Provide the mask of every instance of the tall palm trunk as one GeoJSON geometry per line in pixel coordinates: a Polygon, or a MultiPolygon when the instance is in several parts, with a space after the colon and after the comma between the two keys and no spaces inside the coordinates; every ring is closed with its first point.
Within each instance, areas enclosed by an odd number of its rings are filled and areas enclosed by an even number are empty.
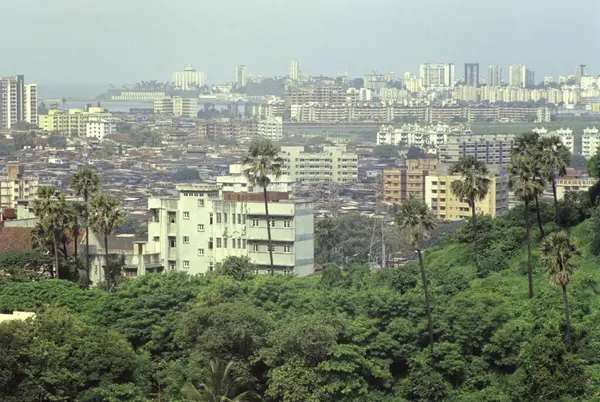
{"type": "Polygon", "coordinates": [[[529,285],[529,298],[533,298],[534,293],[533,292],[532,266],[531,249],[531,234],[530,236],[531,228],[529,212],[529,203],[528,199],[525,203],[525,212],[526,234],[527,240],[528,262],[528,268],[527,272],[529,285]]]}
{"type": "Polygon", "coordinates": [[[473,199],[469,202],[471,207],[472,213],[473,238],[473,257],[474,263],[476,268],[478,268],[478,245],[476,215],[475,204],[475,200],[473,199]]]}
{"type": "MultiPolygon", "coordinates": [[[[419,260],[422,281],[423,283],[424,292],[426,307],[426,313],[428,321],[428,328],[430,348],[431,354],[433,355],[434,347],[433,323],[432,319],[430,301],[428,289],[428,284],[424,267],[424,264],[422,256],[422,252],[420,248],[417,248],[417,252],[419,260]]],[[[432,365],[433,363],[433,356],[432,357],[432,365]]]]}
{"type": "Polygon", "coordinates": [[[59,269],[58,247],[58,241],[56,236],[57,235],[53,233],[53,242],[54,262],[54,269],[51,273],[51,278],[55,278],[56,277],[60,278],[59,269]]]}
{"type": "Polygon", "coordinates": [[[268,244],[268,248],[270,260],[271,275],[274,275],[273,251],[272,247],[271,228],[270,221],[270,217],[268,209],[268,198],[267,187],[263,186],[264,197],[265,209],[265,213],[267,224],[268,244]]]}
{"type": "Polygon", "coordinates": [[[569,345],[569,348],[572,348],[571,328],[570,319],[567,291],[566,285],[562,285],[563,299],[565,307],[566,325],[566,333],[567,341],[569,345]]]}
{"type": "Polygon", "coordinates": [[[77,260],[78,256],[78,240],[79,228],[75,228],[77,229],[73,232],[74,250],[74,259],[77,260]]]}
{"type": "Polygon", "coordinates": [[[536,211],[537,221],[540,232],[541,238],[543,238],[545,237],[545,233],[543,227],[540,210],[539,203],[538,195],[536,193],[535,197],[536,211]]]}
{"type": "Polygon", "coordinates": [[[104,264],[105,278],[106,286],[108,291],[111,291],[111,276],[109,264],[109,260],[108,239],[108,235],[104,235],[105,258],[105,266],[104,264]]]}
{"type": "Polygon", "coordinates": [[[84,282],[85,284],[85,288],[89,288],[90,284],[90,275],[91,271],[90,268],[91,262],[90,264],[89,241],[89,213],[88,194],[87,190],[84,191],[85,211],[85,223],[86,227],[85,231],[86,233],[86,274],[85,272],[86,277],[84,282]]]}
{"type": "Polygon", "coordinates": [[[555,220],[557,225],[560,225],[560,211],[557,196],[556,181],[554,177],[552,179],[552,186],[554,202],[555,214],[555,220]]]}

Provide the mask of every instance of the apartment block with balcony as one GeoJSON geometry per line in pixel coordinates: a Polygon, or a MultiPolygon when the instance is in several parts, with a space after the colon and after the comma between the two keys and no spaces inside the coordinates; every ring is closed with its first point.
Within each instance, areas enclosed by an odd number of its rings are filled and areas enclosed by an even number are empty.
{"type": "Polygon", "coordinates": [[[583,129],[582,142],[582,155],[588,158],[596,154],[600,148],[600,136],[599,129],[595,127],[589,128],[590,127],[583,129]]]}
{"type": "Polygon", "coordinates": [[[24,166],[19,164],[7,164],[4,173],[0,178],[0,208],[16,208],[18,200],[31,200],[37,198],[38,186],[38,177],[30,176],[25,175],[24,166]]]}
{"type": "Polygon", "coordinates": [[[325,146],[316,150],[308,150],[303,146],[282,146],[279,155],[284,161],[282,171],[283,174],[289,176],[294,182],[307,183],[330,182],[339,184],[358,180],[358,157],[356,153],[347,151],[346,146],[325,146]]]}
{"type": "Polygon", "coordinates": [[[148,224],[149,250],[159,253],[162,261],[168,270],[180,270],[194,274],[202,274],[212,270],[228,256],[248,256],[262,274],[270,271],[270,262],[268,248],[267,223],[271,229],[274,265],[276,273],[287,274],[291,273],[301,276],[310,275],[314,269],[314,219],[312,202],[306,200],[288,199],[288,193],[268,192],[270,222],[266,220],[263,193],[240,193],[224,191],[222,185],[183,185],[177,187],[178,195],[174,197],[152,197],[147,203],[152,216],[148,224]]]}
{"type": "Polygon", "coordinates": [[[410,198],[425,200],[425,179],[429,174],[437,175],[437,157],[431,158],[408,159],[403,167],[398,168],[384,169],[383,174],[383,201],[399,204],[410,198]]]}
{"type": "MultiPolygon", "coordinates": [[[[473,214],[467,201],[460,199],[453,194],[451,190],[452,181],[461,180],[461,176],[450,176],[442,175],[436,176],[432,175],[425,178],[425,200],[427,204],[432,210],[438,219],[442,221],[456,221],[470,218],[473,214]]],[[[509,206],[509,178],[505,175],[491,176],[488,192],[485,198],[475,204],[476,213],[497,217],[502,216],[508,212],[509,206]]]]}
{"type": "Polygon", "coordinates": [[[116,122],[115,117],[104,109],[99,107],[91,107],[86,110],[78,109],[61,110],[61,109],[50,109],[47,114],[43,114],[38,116],[39,121],[37,126],[44,131],[53,132],[64,132],[72,137],[81,136],[86,136],[88,133],[88,121],[96,122],[98,119],[106,121],[116,122]]]}
{"type": "Polygon", "coordinates": [[[439,146],[439,158],[440,164],[438,168],[444,171],[452,164],[458,161],[461,157],[472,156],[478,160],[486,164],[491,171],[498,171],[510,163],[510,154],[514,146],[515,134],[485,134],[479,135],[475,134],[467,135],[449,135],[448,142],[439,146]]]}

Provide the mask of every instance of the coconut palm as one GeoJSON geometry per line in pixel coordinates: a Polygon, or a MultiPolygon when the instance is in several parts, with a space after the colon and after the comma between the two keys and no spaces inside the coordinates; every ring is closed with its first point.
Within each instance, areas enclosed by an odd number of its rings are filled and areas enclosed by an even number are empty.
{"type": "Polygon", "coordinates": [[[566,146],[564,145],[558,136],[554,136],[541,139],[540,144],[540,162],[543,168],[542,173],[545,180],[552,183],[555,213],[555,220],[557,225],[560,224],[560,211],[557,197],[556,182],[556,176],[562,177],[567,174],[567,168],[570,162],[570,153],[566,146]]]}
{"type": "Polygon", "coordinates": [[[568,300],[567,293],[567,286],[571,281],[573,274],[577,270],[577,266],[573,261],[574,258],[581,255],[580,252],[571,241],[569,236],[565,231],[551,233],[541,244],[540,249],[540,263],[546,270],[550,282],[556,285],[560,285],[562,289],[565,312],[566,324],[566,335],[570,348],[572,345],[572,341],[570,327],[570,321],[568,300]]]}
{"type": "Polygon", "coordinates": [[[513,155],[509,169],[510,179],[510,186],[513,191],[516,198],[524,202],[524,211],[527,237],[528,257],[528,269],[529,293],[529,297],[533,298],[532,260],[531,255],[531,242],[530,203],[534,200],[536,195],[541,191],[539,182],[535,177],[535,161],[533,156],[529,155],[513,155]]]}
{"type": "Polygon", "coordinates": [[[220,360],[210,361],[210,371],[208,381],[200,382],[200,391],[189,381],[183,385],[181,392],[186,398],[194,401],[209,402],[240,402],[245,401],[255,393],[250,391],[238,393],[240,378],[232,379],[230,370],[233,363],[231,361],[225,365],[220,360]]]}
{"type": "Polygon", "coordinates": [[[459,198],[467,201],[472,213],[474,256],[477,256],[477,240],[476,209],[475,205],[477,201],[483,200],[488,193],[490,181],[487,177],[489,173],[485,164],[472,156],[465,156],[450,167],[450,175],[460,175],[462,179],[453,181],[451,185],[451,190],[454,195],[459,198]]]}
{"type": "Polygon", "coordinates": [[[427,239],[435,227],[435,217],[433,213],[423,201],[412,198],[405,201],[400,205],[399,210],[395,218],[395,222],[400,232],[406,235],[409,241],[417,253],[419,261],[422,281],[423,285],[428,323],[429,341],[432,355],[434,347],[433,324],[428,288],[428,284],[422,254],[422,249],[423,241],[427,239]]]}
{"type": "Polygon", "coordinates": [[[95,232],[103,236],[105,253],[105,261],[104,270],[106,286],[108,290],[112,290],[113,279],[112,276],[109,252],[108,243],[108,236],[114,233],[119,226],[123,223],[124,215],[121,202],[118,198],[111,196],[102,194],[98,194],[90,201],[90,210],[89,223],[95,232]]]}
{"type": "Polygon", "coordinates": [[[241,162],[244,167],[244,173],[251,185],[259,186],[263,189],[265,209],[265,214],[267,226],[268,246],[271,274],[274,275],[273,251],[271,233],[271,222],[268,207],[268,195],[267,188],[271,181],[271,177],[280,177],[283,163],[283,159],[278,156],[278,150],[270,140],[261,138],[252,142],[249,147],[248,154],[242,158],[241,162]]]}
{"type": "Polygon", "coordinates": [[[78,196],[83,196],[85,207],[84,220],[86,231],[86,277],[84,281],[86,287],[89,287],[90,275],[90,268],[89,239],[89,226],[88,222],[89,218],[89,201],[93,195],[99,192],[100,188],[100,175],[93,169],[86,168],[79,171],[74,174],[71,180],[71,188],[75,191],[78,196]]]}

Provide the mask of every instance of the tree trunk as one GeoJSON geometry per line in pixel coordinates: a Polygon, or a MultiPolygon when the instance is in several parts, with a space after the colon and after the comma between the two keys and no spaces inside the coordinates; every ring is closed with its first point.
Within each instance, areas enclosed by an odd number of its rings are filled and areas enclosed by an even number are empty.
{"type": "Polygon", "coordinates": [[[62,242],[62,248],[65,260],[65,262],[68,258],[68,240],[66,237],[62,242]]]}
{"type": "Polygon", "coordinates": [[[424,292],[426,307],[426,311],[428,322],[428,328],[430,349],[432,355],[431,360],[433,366],[434,337],[433,332],[433,323],[432,319],[430,302],[428,288],[428,284],[425,271],[424,266],[421,249],[418,247],[417,252],[420,266],[421,276],[423,284],[424,292]]]}
{"type": "Polygon", "coordinates": [[[529,285],[529,298],[533,298],[534,293],[533,292],[532,266],[531,255],[531,238],[530,234],[531,228],[529,212],[529,201],[525,201],[525,212],[526,234],[527,240],[528,262],[528,268],[527,272],[529,285]]]}
{"type": "Polygon", "coordinates": [[[74,251],[74,259],[77,260],[78,256],[78,238],[79,230],[77,227],[76,229],[73,233],[74,251]]]}
{"type": "Polygon", "coordinates": [[[568,302],[567,291],[566,285],[562,285],[563,299],[565,307],[566,327],[566,335],[570,350],[572,347],[572,342],[571,333],[570,326],[571,328],[570,322],[570,318],[568,302]]]}
{"type": "Polygon", "coordinates": [[[59,271],[59,267],[58,248],[58,242],[55,234],[53,234],[53,241],[54,261],[54,269],[52,273],[51,271],[51,278],[55,278],[57,275],[60,279],[59,271]]]}
{"type": "Polygon", "coordinates": [[[556,181],[554,177],[553,176],[552,181],[553,196],[554,200],[555,216],[556,224],[560,226],[560,211],[558,202],[557,197],[556,181]]]}
{"type": "Polygon", "coordinates": [[[472,211],[472,215],[473,237],[473,259],[475,266],[476,269],[478,269],[478,254],[477,256],[478,251],[478,247],[477,228],[475,204],[475,200],[474,199],[469,201],[472,211]]]}
{"type": "Polygon", "coordinates": [[[268,197],[267,188],[265,185],[263,188],[264,195],[265,213],[267,226],[268,242],[268,248],[270,260],[271,275],[274,275],[274,269],[273,256],[272,243],[271,232],[270,217],[268,209],[268,197]]]}
{"type": "Polygon", "coordinates": [[[109,266],[109,260],[108,239],[108,235],[104,235],[105,257],[105,267],[104,265],[106,287],[108,291],[111,291],[111,276],[109,266]]]}
{"type": "Polygon", "coordinates": [[[540,231],[541,237],[542,238],[546,237],[545,236],[545,233],[543,227],[540,211],[538,195],[536,193],[535,197],[536,211],[538,226],[540,231]]]}
{"type": "Polygon", "coordinates": [[[86,241],[86,268],[85,289],[89,288],[90,284],[90,277],[91,271],[90,267],[91,263],[90,264],[89,241],[89,212],[88,195],[87,190],[84,193],[85,209],[86,241]]]}

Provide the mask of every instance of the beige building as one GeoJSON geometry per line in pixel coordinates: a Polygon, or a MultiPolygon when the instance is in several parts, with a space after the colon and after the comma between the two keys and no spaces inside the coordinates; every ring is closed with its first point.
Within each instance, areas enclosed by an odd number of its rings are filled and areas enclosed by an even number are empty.
{"type": "Polygon", "coordinates": [[[172,81],[175,89],[187,91],[188,90],[192,90],[204,87],[206,84],[206,74],[202,72],[197,72],[193,69],[191,65],[187,65],[183,72],[174,72],[172,76],[172,81]]]}
{"type": "Polygon", "coordinates": [[[588,158],[595,155],[600,148],[600,133],[598,128],[594,127],[590,128],[588,127],[583,130],[582,141],[582,155],[588,158]]]}
{"type": "Polygon", "coordinates": [[[79,136],[87,136],[88,130],[88,123],[91,119],[92,122],[98,122],[98,119],[102,120],[115,122],[115,131],[116,129],[116,119],[104,109],[100,107],[90,107],[87,111],[80,109],[71,109],[67,110],[55,109],[50,109],[46,115],[39,115],[39,128],[44,131],[53,132],[64,132],[72,137],[79,136]]]}
{"type": "Polygon", "coordinates": [[[425,200],[425,180],[428,175],[437,175],[437,157],[429,157],[431,158],[410,159],[406,160],[405,166],[397,168],[389,168],[383,170],[383,201],[399,204],[410,198],[421,200],[425,200]]]}
{"type": "Polygon", "coordinates": [[[439,146],[439,152],[440,168],[447,167],[456,162],[462,157],[471,156],[484,163],[491,169],[495,170],[510,163],[510,154],[513,147],[516,136],[513,134],[464,134],[448,136],[448,141],[439,146]]]}
{"type": "Polygon", "coordinates": [[[316,151],[309,151],[303,146],[282,146],[280,152],[280,157],[284,160],[282,172],[287,175],[294,181],[302,183],[331,182],[339,184],[358,180],[358,158],[356,153],[348,152],[345,146],[325,146],[316,151]]]}
{"type": "Polygon", "coordinates": [[[197,98],[185,98],[174,96],[175,97],[159,99],[154,102],[154,113],[158,115],[170,115],[178,117],[190,118],[197,119],[198,107],[198,102],[197,98]]]}
{"type": "Polygon", "coordinates": [[[273,116],[258,120],[258,136],[262,137],[267,138],[272,141],[277,142],[281,140],[283,136],[283,119],[284,118],[280,117],[273,116]]]}
{"type": "Polygon", "coordinates": [[[270,269],[267,235],[267,223],[271,226],[274,266],[277,273],[287,274],[291,273],[301,276],[310,275],[314,270],[314,219],[312,202],[305,200],[289,199],[286,193],[269,192],[269,213],[271,218],[268,223],[265,218],[264,195],[260,192],[236,192],[226,191],[222,185],[179,185],[176,197],[153,197],[148,200],[148,207],[152,217],[148,224],[149,252],[159,253],[161,261],[169,271],[180,270],[194,274],[202,274],[212,270],[228,256],[247,256],[258,268],[258,272],[267,273],[270,269]]]}
{"type": "MultiPolygon", "coordinates": [[[[471,209],[467,202],[458,198],[451,192],[451,183],[462,178],[459,176],[434,176],[432,175],[425,178],[425,200],[427,204],[432,210],[439,220],[450,221],[455,221],[470,218],[472,214],[471,209]]],[[[488,193],[484,199],[476,202],[476,213],[496,217],[501,216],[507,213],[509,208],[509,180],[508,176],[498,176],[490,177],[490,181],[488,193]]]]}
{"type": "Polygon", "coordinates": [[[31,124],[37,124],[37,88],[36,84],[25,84],[23,74],[10,77],[0,78],[0,128],[11,128],[15,123],[24,122],[31,124]]]}
{"type": "Polygon", "coordinates": [[[24,165],[16,164],[7,164],[4,173],[0,178],[0,207],[5,208],[16,208],[18,200],[31,200],[37,198],[38,185],[38,181],[37,177],[25,175],[24,165]]]}

